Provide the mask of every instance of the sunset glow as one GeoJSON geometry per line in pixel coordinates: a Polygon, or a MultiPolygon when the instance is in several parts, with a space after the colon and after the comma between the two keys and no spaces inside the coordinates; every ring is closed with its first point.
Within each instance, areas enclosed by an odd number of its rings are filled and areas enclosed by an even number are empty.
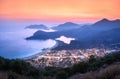
{"type": "Polygon", "coordinates": [[[115,19],[120,18],[120,9],[119,11],[120,5],[120,0],[0,0],[0,18],[11,19],[33,19],[44,20],[61,21],[95,21],[99,19],[104,18],[115,19]]]}

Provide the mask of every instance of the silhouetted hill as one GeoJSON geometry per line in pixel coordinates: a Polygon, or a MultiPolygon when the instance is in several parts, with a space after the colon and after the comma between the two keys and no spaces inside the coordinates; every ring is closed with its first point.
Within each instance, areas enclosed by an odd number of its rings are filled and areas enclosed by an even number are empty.
{"type": "MultiPolygon", "coordinates": [[[[88,29],[89,31],[89,27],[85,26],[83,27],[74,29],[66,30],[58,31],[52,32],[48,32],[40,31],[40,30],[34,33],[33,36],[27,38],[27,40],[32,40],[30,39],[34,40],[35,39],[40,40],[53,39],[57,38],[61,36],[63,36],[75,38],[77,39],[85,36],[86,35],[82,35],[80,34],[85,34],[85,31],[86,33],[88,29]]],[[[88,34],[87,32],[86,36],[88,34]]]]}
{"type": "Polygon", "coordinates": [[[82,49],[86,48],[84,49],[89,48],[99,47],[110,48],[116,48],[114,49],[119,48],[120,48],[120,35],[119,37],[120,32],[120,28],[118,29],[114,29],[107,31],[105,31],[99,34],[97,34],[88,38],[86,36],[86,39],[80,40],[81,39],[77,40],[73,40],[69,45],[67,44],[59,45],[55,48],[53,49],[55,50],[70,49],[75,49],[84,48],[82,49]]]}
{"type": "Polygon", "coordinates": [[[42,24],[38,25],[31,25],[26,27],[26,28],[35,29],[39,29],[48,30],[48,27],[42,24]]]}
{"type": "Polygon", "coordinates": [[[84,74],[78,73],[70,77],[69,79],[120,79],[119,75],[120,77],[120,71],[119,73],[120,69],[120,65],[118,64],[116,65],[109,65],[109,66],[105,68],[101,68],[101,70],[97,71],[99,70],[93,71],[91,71],[84,74]]]}
{"type": "Polygon", "coordinates": [[[84,48],[97,47],[104,46],[108,47],[112,44],[119,43],[120,41],[120,36],[119,38],[120,30],[120,20],[115,20],[111,21],[106,19],[103,19],[91,25],[86,25],[82,26],[79,28],[72,29],[59,31],[47,33],[42,31],[39,31],[35,32],[33,36],[26,38],[29,40],[33,39],[32,40],[36,39],[38,40],[53,39],[57,38],[61,36],[64,36],[74,38],[77,40],[72,41],[71,44],[67,45],[64,44],[57,47],[55,48],[60,49],[65,49],[74,48],[72,49],[79,48],[84,48]]]}
{"type": "Polygon", "coordinates": [[[3,76],[3,75],[0,75],[0,79],[4,79],[4,78],[9,77],[7,79],[19,79],[20,76],[20,79],[29,79],[29,77],[34,77],[30,79],[38,78],[38,76],[41,76],[39,75],[40,72],[39,71],[39,70],[34,67],[30,63],[25,62],[26,61],[20,60],[20,59],[12,59],[10,60],[10,59],[5,59],[6,58],[0,57],[0,74],[1,74],[1,70],[2,72],[6,72],[6,77],[3,76]],[[28,78],[24,78],[24,76],[29,76],[28,78]],[[3,76],[3,78],[1,78],[1,76],[3,76]],[[21,78],[23,76],[23,78],[21,78]],[[18,78],[17,77],[18,77],[18,78]]]}
{"type": "Polygon", "coordinates": [[[104,18],[104,19],[101,20],[93,24],[92,26],[97,27],[102,30],[111,29],[115,28],[119,28],[120,26],[120,20],[119,19],[115,20],[109,20],[104,18]],[[102,27],[102,28],[101,29],[101,27],[102,27]]]}
{"type": "Polygon", "coordinates": [[[52,29],[60,31],[63,30],[68,30],[78,28],[80,28],[81,25],[74,23],[70,22],[66,22],[66,23],[58,25],[59,26],[52,27],[52,29]]]}
{"type": "MultiPolygon", "coordinates": [[[[103,75],[104,77],[105,75],[105,79],[113,79],[118,75],[119,77],[120,73],[120,67],[119,69],[120,65],[120,51],[117,52],[113,52],[104,56],[105,57],[98,57],[91,55],[89,59],[87,61],[83,61],[76,64],[71,67],[67,68],[48,67],[42,68],[37,69],[28,63],[22,60],[16,59],[6,59],[2,57],[0,57],[0,79],[59,79],[57,78],[62,79],[66,78],[64,79],[66,79],[78,73],[83,74],[85,74],[89,72],[95,72],[95,73],[102,70],[104,68],[110,67],[108,66],[111,65],[117,64],[117,66],[112,66],[113,69],[111,71],[111,68],[106,71],[106,75],[105,72],[101,72],[102,75],[99,74],[99,79],[104,78],[103,75]],[[62,77],[61,75],[62,73],[62,77]],[[110,72],[107,72],[108,71],[110,72]]],[[[94,75],[90,75],[85,77],[93,76],[91,79],[96,79],[96,78],[92,78],[94,77],[97,75],[92,76],[94,75]]],[[[77,78],[80,79],[85,79],[83,78],[77,78]]],[[[116,78],[115,79],[119,79],[118,77],[116,78]]],[[[89,78],[84,78],[87,79],[89,78]]]]}

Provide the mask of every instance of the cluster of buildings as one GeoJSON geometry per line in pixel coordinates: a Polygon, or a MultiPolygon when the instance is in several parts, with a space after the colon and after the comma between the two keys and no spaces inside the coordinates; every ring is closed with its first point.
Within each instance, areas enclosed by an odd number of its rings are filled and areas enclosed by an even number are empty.
{"type": "Polygon", "coordinates": [[[88,60],[91,55],[93,55],[97,57],[102,57],[106,54],[110,52],[112,50],[108,50],[102,49],[94,48],[92,49],[82,49],[66,50],[48,50],[43,53],[44,54],[39,54],[28,59],[26,61],[32,64],[33,66],[38,67],[47,67],[45,66],[54,67],[68,67],[72,66],[72,65],[77,63],[81,61],[85,61],[88,60]]]}

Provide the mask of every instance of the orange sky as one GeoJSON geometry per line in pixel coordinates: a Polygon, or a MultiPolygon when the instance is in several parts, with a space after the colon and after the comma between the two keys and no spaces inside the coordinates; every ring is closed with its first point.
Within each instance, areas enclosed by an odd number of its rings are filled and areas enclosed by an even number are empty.
{"type": "Polygon", "coordinates": [[[62,21],[94,21],[103,18],[115,19],[120,18],[120,0],[0,0],[0,16],[1,18],[14,19],[36,19],[45,20],[62,21]]]}

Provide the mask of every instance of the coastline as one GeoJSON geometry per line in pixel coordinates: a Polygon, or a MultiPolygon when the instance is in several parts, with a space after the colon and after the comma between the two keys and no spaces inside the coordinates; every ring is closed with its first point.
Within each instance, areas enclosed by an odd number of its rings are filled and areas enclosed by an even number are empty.
{"type": "Polygon", "coordinates": [[[39,55],[41,55],[45,53],[45,52],[53,49],[59,45],[59,42],[57,40],[53,40],[57,43],[52,47],[50,48],[44,48],[40,50],[42,51],[33,55],[21,58],[18,58],[24,60],[25,60],[33,58],[39,55]]]}

